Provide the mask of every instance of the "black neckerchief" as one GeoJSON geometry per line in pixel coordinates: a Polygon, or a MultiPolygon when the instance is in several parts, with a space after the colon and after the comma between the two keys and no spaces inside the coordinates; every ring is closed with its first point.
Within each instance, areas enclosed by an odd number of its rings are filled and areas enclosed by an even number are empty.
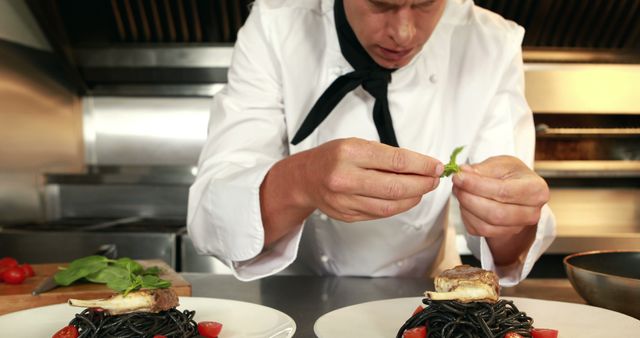
{"type": "Polygon", "coordinates": [[[373,118],[381,142],[393,146],[398,146],[389,109],[387,96],[388,84],[391,80],[391,74],[394,70],[381,67],[375,62],[361,45],[347,20],[342,0],[336,0],[334,6],[334,15],[337,34],[342,54],[355,70],[337,78],[325,91],[314,105],[291,141],[294,145],[299,143],[312,133],[321,122],[326,118],[345,95],[361,85],[371,95],[376,99],[373,110],[373,118]]]}

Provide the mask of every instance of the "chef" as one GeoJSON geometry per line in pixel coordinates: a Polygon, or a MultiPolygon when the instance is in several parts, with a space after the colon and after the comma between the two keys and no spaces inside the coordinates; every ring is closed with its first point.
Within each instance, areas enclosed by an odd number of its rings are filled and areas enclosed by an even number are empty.
{"type": "Polygon", "coordinates": [[[251,280],[282,272],[353,276],[429,276],[459,263],[453,227],[449,226],[449,205],[454,195],[456,213],[463,222],[467,245],[485,269],[496,271],[503,285],[514,285],[524,278],[555,236],[555,221],[547,204],[549,192],[546,182],[532,170],[535,138],[532,114],[525,99],[521,47],[523,28],[465,0],[256,0],[237,38],[226,87],[213,99],[208,136],[199,161],[199,172],[189,194],[188,231],[199,254],[217,256],[240,280],[251,280]],[[461,171],[450,177],[441,177],[452,150],[465,146],[455,161],[462,164],[461,171]]]}

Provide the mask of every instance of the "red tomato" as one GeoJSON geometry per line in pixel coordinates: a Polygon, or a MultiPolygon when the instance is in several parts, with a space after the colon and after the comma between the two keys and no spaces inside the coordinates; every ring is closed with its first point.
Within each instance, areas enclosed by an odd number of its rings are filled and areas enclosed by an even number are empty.
{"type": "Polygon", "coordinates": [[[197,327],[198,329],[199,334],[207,338],[216,338],[220,334],[223,325],[221,323],[212,321],[201,321],[203,322],[199,322],[197,327]]]}
{"type": "Polygon", "coordinates": [[[2,257],[4,258],[0,259],[0,267],[13,267],[18,265],[18,264],[17,260],[11,257],[2,257]]]}
{"type": "Polygon", "coordinates": [[[413,316],[421,312],[424,309],[420,304],[414,311],[412,315],[413,316]]]}
{"type": "Polygon", "coordinates": [[[0,282],[4,281],[3,280],[3,277],[2,276],[5,270],[9,269],[8,267],[4,267],[0,266],[0,282]]]}
{"type": "Polygon", "coordinates": [[[420,326],[407,330],[405,330],[402,337],[405,338],[425,338],[427,333],[426,326],[420,326]]]}
{"type": "Polygon", "coordinates": [[[557,338],[558,336],[558,330],[541,328],[535,328],[531,330],[532,338],[557,338]]]}
{"type": "Polygon", "coordinates": [[[5,270],[2,274],[2,278],[6,284],[20,284],[25,280],[26,276],[24,271],[20,268],[16,266],[5,270]]]}
{"type": "Polygon", "coordinates": [[[54,338],[76,338],[80,335],[77,329],[74,325],[69,325],[64,327],[57,332],[51,337],[54,338]]]}
{"type": "Polygon", "coordinates": [[[27,263],[25,263],[21,265],[18,266],[25,272],[26,278],[31,277],[35,275],[35,273],[31,265],[27,263]]]}
{"type": "Polygon", "coordinates": [[[507,332],[509,333],[505,334],[504,338],[523,338],[520,334],[513,332],[507,332]]]}
{"type": "Polygon", "coordinates": [[[153,338],[168,338],[166,336],[162,335],[154,335],[153,338]]]}

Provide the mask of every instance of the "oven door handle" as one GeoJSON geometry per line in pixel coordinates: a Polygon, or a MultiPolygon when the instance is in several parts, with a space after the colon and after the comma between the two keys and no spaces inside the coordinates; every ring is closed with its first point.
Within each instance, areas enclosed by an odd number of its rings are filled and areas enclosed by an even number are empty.
{"type": "Polygon", "coordinates": [[[640,137],[640,128],[553,128],[543,124],[536,126],[536,132],[537,136],[550,137],[589,137],[598,136],[621,137],[640,137]]]}
{"type": "Polygon", "coordinates": [[[109,228],[120,225],[133,223],[142,220],[142,216],[134,216],[130,217],[122,218],[114,220],[98,223],[82,227],[81,229],[84,231],[91,231],[104,229],[109,228]]]}

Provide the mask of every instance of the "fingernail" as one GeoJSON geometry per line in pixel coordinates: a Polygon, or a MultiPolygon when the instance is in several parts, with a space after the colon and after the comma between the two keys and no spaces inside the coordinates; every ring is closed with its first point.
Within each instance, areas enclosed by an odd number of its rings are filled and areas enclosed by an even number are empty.
{"type": "Polygon", "coordinates": [[[442,163],[438,163],[436,167],[435,172],[436,176],[438,176],[438,177],[442,175],[444,171],[444,165],[442,163]]]}
{"type": "Polygon", "coordinates": [[[433,180],[433,185],[432,190],[434,190],[438,187],[440,179],[438,178],[437,178],[433,180]]]}

